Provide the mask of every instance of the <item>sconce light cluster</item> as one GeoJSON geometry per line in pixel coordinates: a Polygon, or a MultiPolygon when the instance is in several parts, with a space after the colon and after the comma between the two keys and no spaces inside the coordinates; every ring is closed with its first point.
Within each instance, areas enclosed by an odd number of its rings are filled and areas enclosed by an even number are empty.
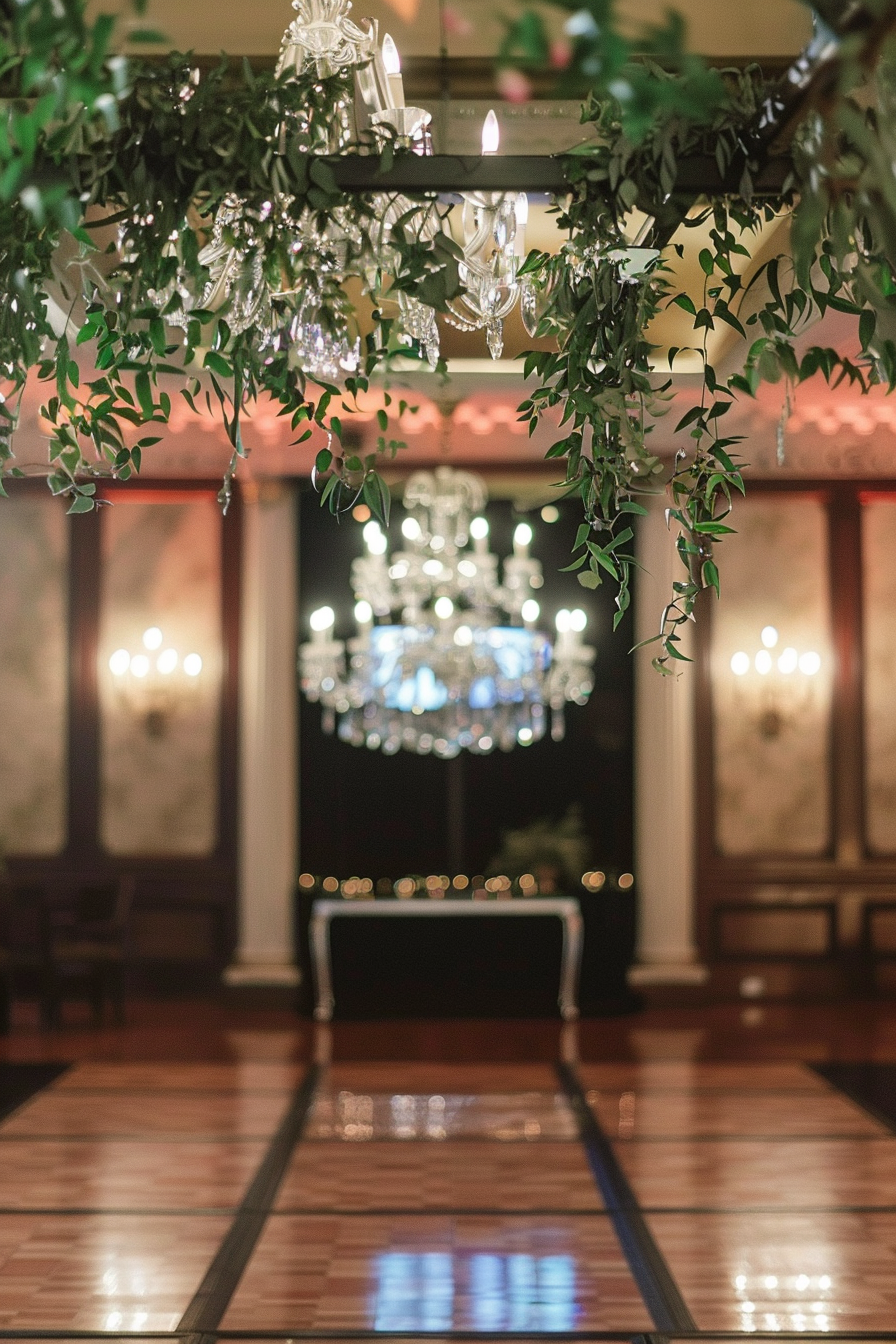
{"type": "Polygon", "coordinates": [[[162,629],[152,625],[143,632],[141,650],[135,653],[120,647],[110,656],[108,664],[118,695],[132,712],[142,718],[147,736],[158,739],[165,735],[170,717],[186,703],[203,670],[203,661],[199,653],[191,652],[183,656],[174,647],[166,646],[162,629]]]}
{"type": "Polygon", "coordinates": [[[735,652],[730,661],[731,672],[742,682],[744,690],[751,689],[757,702],[756,711],[757,726],[761,736],[768,740],[776,740],[796,712],[810,701],[812,693],[812,681],[822,670],[822,656],[815,650],[801,650],[789,645],[775,654],[780,641],[779,631],[773,625],[765,625],[760,634],[761,647],[752,654],[742,650],[735,652]]]}

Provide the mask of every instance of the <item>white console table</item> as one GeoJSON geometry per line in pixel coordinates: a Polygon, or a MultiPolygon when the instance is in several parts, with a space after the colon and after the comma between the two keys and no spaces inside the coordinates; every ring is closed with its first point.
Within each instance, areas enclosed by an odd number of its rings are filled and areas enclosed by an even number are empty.
{"type": "Polygon", "coordinates": [[[309,935],[316,987],[315,1019],[325,1022],[331,1021],[335,1005],[333,986],[330,928],[333,918],[409,918],[551,916],[559,918],[563,926],[563,939],[558,1000],[562,1018],[572,1020],[578,1017],[578,989],[582,952],[582,917],[578,901],[568,897],[544,897],[482,900],[460,899],[359,900],[355,901],[323,899],[314,901],[310,920],[309,935]]]}

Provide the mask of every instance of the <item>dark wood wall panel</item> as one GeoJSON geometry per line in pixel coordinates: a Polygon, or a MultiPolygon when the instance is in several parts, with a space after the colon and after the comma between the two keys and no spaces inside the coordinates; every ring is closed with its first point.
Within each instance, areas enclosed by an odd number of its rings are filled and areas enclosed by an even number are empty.
{"type": "Polygon", "coordinates": [[[726,957],[814,957],[831,955],[835,951],[836,931],[836,908],[832,902],[807,905],[782,903],[774,906],[755,903],[719,904],[714,911],[715,936],[714,941],[716,955],[726,957]]]}
{"type": "MultiPolygon", "coordinates": [[[[711,667],[712,602],[704,602],[697,627],[696,798],[697,809],[697,934],[702,956],[716,966],[715,987],[737,990],[739,977],[761,970],[769,994],[833,993],[849,988],[865,993],[873,982],[883,992],[896,991],[896,856],[871,854],[864,838],[862,508],[865,500],[893,494],[893,482],[828,482],[751,482],[750,498],[790,492],[811,493],[825,500],[827,511],[834,681],[830,760],[832,831],[830,851],[822,855],[804,858],[767,854],[733,857],[720,854],[715,844],[714,718],[711,667]]],[[[724,547],[720,556],[724,599],[724,547]]]]}
{"type": "MultiPolygon", "coordinates": [[[[219,778],[217,839],[214,851],[206,859],[109,855],[102,849],[98,836],[99,758],[99,716],[97,666],[100,604],[101,531],[104,511],[70,517],[69,676],[68,843],[62,855],[47,857],[14,856],[8,863],[11,881],[43,884],[50,901],[63,903],[79,886],[112,880],[129,873],[136,879],[135,903],[129,935],[132,965],[137,981],[145,987],[189,984],[198,988],[215,982],[230,959],[236,938],[238,796],[237,792],[241,521],[239,498],[235,497],[220,529],[223,658],[219,728],[219,778]]],[[[217,493],[219,482],[139,482],[130,486],[104,485],[102,495],[112,506],[121,497],[166,503],[197,491],[217,493]]],[[[44,483],[16,482],[9,493],[47,488],[44,483]]]]}

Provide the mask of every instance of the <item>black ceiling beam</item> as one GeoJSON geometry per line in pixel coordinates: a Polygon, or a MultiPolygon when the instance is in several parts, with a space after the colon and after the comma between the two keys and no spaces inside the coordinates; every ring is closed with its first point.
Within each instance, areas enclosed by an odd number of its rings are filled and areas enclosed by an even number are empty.
{"type": "Polygon", "coordinates": [[[398,191],[410,194],[421,192],[452,193],[482,190],[504,192],[562,193],[566,188],[566,178],[562,159],[556,156],[500,155],[475,156],[441,155],[423,156],[408,152],[395,154],[392,165],[383,171],[379,155],[350,155],[330,156],[326,161],[332,170],[338,186],[348,192],[398,191]]]}
{"type": "MultiPolygon", "coordinates": [[[[429,193],[450,194],[475,191],[522,192],[552,194],[563,194],[567,188],[567,166],[573,161],[562,156],[510,155],[467,156],[445,155],[421,156],[406,152],[395,154],[391,165],[383,171],[379,155],[350,155],[330,156],[326,160],[340,189],[350,193],[399,191],[406,194],[429,193]]],[[[738,182],[720,178],[714,157],[701,155],[679,161],[675,194],[691,197],[736,190],[738,182]]],[[[769,158],[754,182],[756,194],[774,196],[780,194],[790,170],[789,157],[769,158]]]]}

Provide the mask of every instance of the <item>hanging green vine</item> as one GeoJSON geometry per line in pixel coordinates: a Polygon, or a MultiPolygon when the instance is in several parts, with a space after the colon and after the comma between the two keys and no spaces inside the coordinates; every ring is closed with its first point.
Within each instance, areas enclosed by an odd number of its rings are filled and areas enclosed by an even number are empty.
{"type": "MultiPolygon", "coordinates": [[[[130,478],[160,438],[176,394],[221,416],[234,453],[222,500],[245,448],[242,423],[259,397],[272,397],[299,444],[319,425],[332,436],[316,461],[325,500],[336,511],[360,495],[383,517],[389,495],[376,466],[397,447],[384,409],[371,452],[341,448],[342,415],[398,353],[435,361],[420,322],[415,337],[399,339],[394,314],[420,302],[438,310],[460,292],[459,250],[438,224],[436,201],[343,194],[321,154],[353,149],[339,121],[353,94],[348,75],[260,74],[225,63],[200,77],[185,56],[125,61],[113,53],[111,19],[85,20],[83,0],[23,0],[0,10],[0,396],[0,480],[17,474],[12,434],[29,373],[48,384],[43,415],[50,428],[48,484],[78,513],[95,507],[98,477],[130,478]],[[307,322],[311,304],[313,320],[345,354],[339,377],[307,376],[290,350],[295,321],[307,322]],[[75,355],[81,346],[91,354],[97,376],[84,379],[75,355]],[[359,281],[362,311],[348,299],[345,277],[359,281]]],[[[639,497],[666,487],[684,572],[662,617],[657,667],[669,671],[701,590],[720,588],[714,546],[730,529],[731,500],[744,489],[737,437],[723,431],[734,398],[754,395],[760,379],[896,386],[896,111],[892,76],[894,3],[868,0],[866,23],[830,40],[837,52],[792,137],[790,177],[770,192],[762,186],[774,98],[758,72],[714,72],[687,50],[683,25],[673,18],[635,45],[620,36],[611,0],[560,4],[569,16],[562,56],[541,20],[527,12],[507,33],[502,62],[564,64],[565,90],[584,94],[583,120],[594,124],[596,138],[566,160],[568,192],[557,204],[558,222],[569,238],[557,255],[531,253],[522,266],[541,334],[555,337],[555,350],[528,353],[523,368],[533,380],[520,412],[534,426],[547,411],[560,416],[560,432],[547,456],[565,462],[567,488],[583,498],[585,514],[573,563],[584,586],[615,582],[619,620],[630,603],[633,516],[644,511],[639,497]],[[702,398],[679,419],[680,444],[670,479],[649,444],[652,422],[672,409],[670,379],[654,371],[649,325],[668,303],[690,316],[702,374],[702,398]],[[709,227],[701,296],[677,293],[670,268],[676,228],[709,227]],[[852,356],[814,346],[797,358],[795,338],[830,307],[856,317],[857,343],[852,356]],[[792,210],[791,249],[750,272],[751,243],[764,222],[792,210]],[[709,336],[722,323],[745,342],[742,369],[725,377],[710,361],[709,336]],[[695,211],[681,171],[696,160],[709,165],[718,182],[695,211]],[[634,212],[647,224],[633,241],[634,212]]]]}
{"type": "MultiPolygon", "coordinates": [[[[791,171],[772,201],[754,187],[768,153],[762,125],[776,98],[757,70],[712,72],[684,49],[684,28],[674,16],[644,37],[645,60],[618,33],[612,0],[592,0],[588,5],[554,0],[569,15],[565,92],[591,85],[581,116],[594,124],[598,137],[570,162],[570,198],[561,204],[558,223],[570,236],[560,256],[529,256],[526,270],[542,296],[540,334],[556,336],[557,352],[528,354],[525,367],[540,383],[519,409],[533,427],[547,408],[561,406],[564,432],[547,454],[567,461],[566,485],[584,498],[585,517],[576,548],[580,583],[593,588],[609,577],[617,584],[617,624],[627,608],[633,567],[631,514],[645,512],[636,497],[665,485],[684,573],[661,617],[655,666],[663,673],[681,659],[681,631],[703,589],[720,590],[715,544],[733,530],[729,519],[733,495],[745,491],[736,435],[724,434],[723,420],[738,395],[754,396],[761,380],[793,385],[820,374],[834,387],[845,379],[865,392],[874,385],[896,386],[896,129],[894,79],[896,5],[877,0],[866,27],[840,42],[829,29],[821,37],[837,51],[819,95],[811,102],[794,137],[791,171]],[[668,351],[669,368],[685,347],[699,356],[703,376],[700,401],[679,419],[675,432],[683,436],[670,477],[649,449],[651,421],[669,410],[670,381],[656,377],[647,331],[660,309],[671,302],[692,318],[692,345],[668,351]],[[699,228],[711,222],[710,243],[698,256],[704,279],[701,301],[672,289],[667,263],[674,228],[699,228]],[[828,347],[810,347],[798,360],[795,339],[830,308],[856,317],[857,348],[850,357],[828,347]],[[751,259],[750,239],[780,212],[792,214],[791,251],[764,261],[745,282],[738,258],[751,259]],[[696,159],[714,167],[720,188],[689,213],[678,191],[680,166],[696,159]],[[709,362],[708,337],[722,323],[734,329],[746,345],[743,369],[726,377],[709,362]],[[631,249],[625,232],[635,210],[648,219],[647,249],[631,249]]],[[[501,59],[535,66],[552,59],[552,40],[540,16],[528,11],[508,32],[501,59]]]]}

